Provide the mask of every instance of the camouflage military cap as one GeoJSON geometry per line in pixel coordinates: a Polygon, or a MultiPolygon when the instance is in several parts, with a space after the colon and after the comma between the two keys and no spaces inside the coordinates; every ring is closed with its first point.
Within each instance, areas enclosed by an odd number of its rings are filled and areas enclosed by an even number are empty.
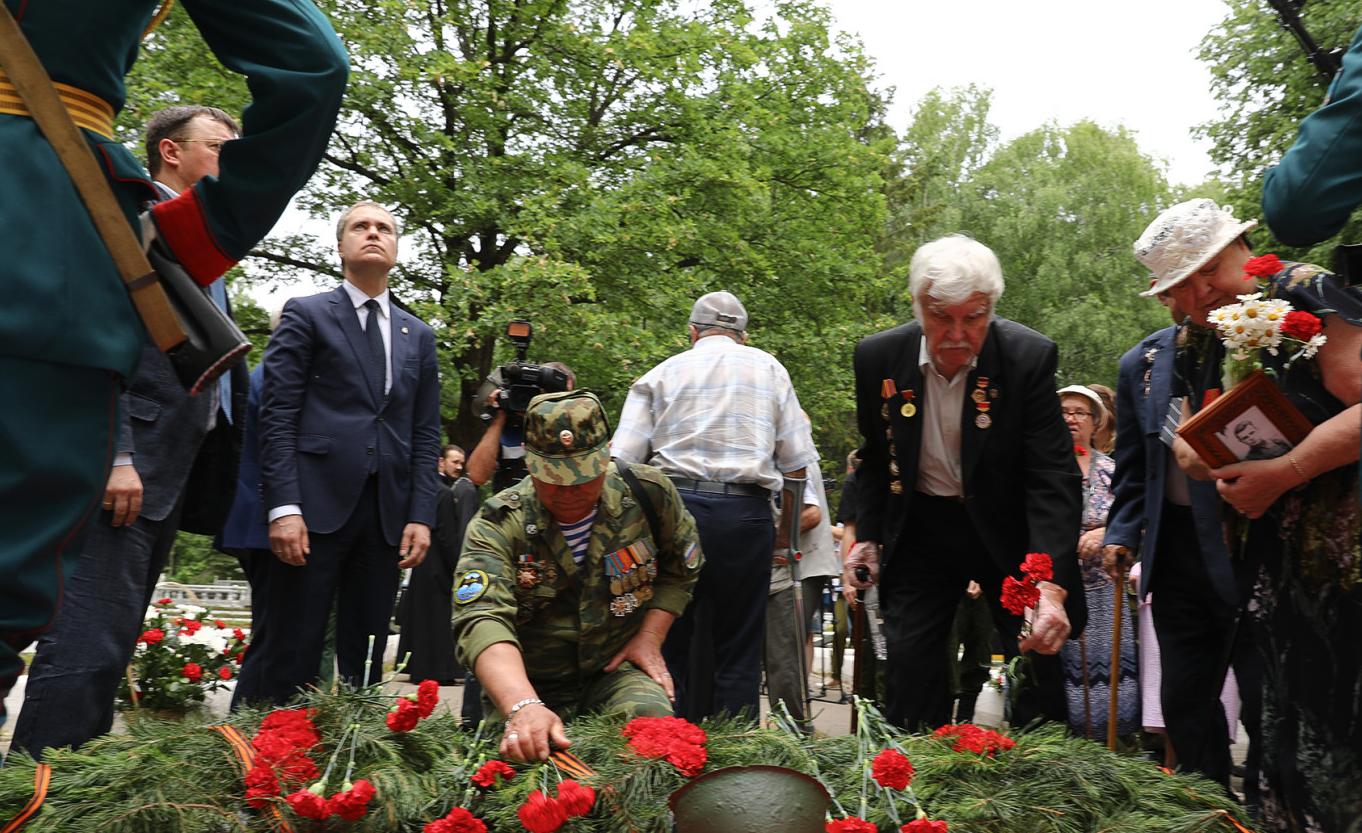
{"type": "Polygon", "coordinates": [[[609,427],[599,398],[587,391],[564,391],[538,395],[532,399],[525,413],[524,432],[525,459],[530,475],[537,480],[556,485],[579,485],[595,479],[605,472],[609,462],[609,427]]]}

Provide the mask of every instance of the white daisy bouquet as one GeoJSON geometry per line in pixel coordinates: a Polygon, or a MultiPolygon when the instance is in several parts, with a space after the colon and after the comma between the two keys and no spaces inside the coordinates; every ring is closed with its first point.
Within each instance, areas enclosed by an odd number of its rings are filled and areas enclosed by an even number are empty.
{"type": "Polygon", "coordinates": [[[1265,370],[1260,357],[1263,350],[1274,357],[1283,349],[1296,351],[1287,359],[1286,368],[1298,359],[1313,357],[1327,340],[1318,317],[1308,312],[1294,310],[1289,302],[1279,299],[1264,298],[1261,292],[1237,296],[1238,303],[1228,304],[1211,311],[1208,320],[1217,327],[1227,351],[1222,374],[1222,382],[1226,391],[1256,370],[1265,370]]]}

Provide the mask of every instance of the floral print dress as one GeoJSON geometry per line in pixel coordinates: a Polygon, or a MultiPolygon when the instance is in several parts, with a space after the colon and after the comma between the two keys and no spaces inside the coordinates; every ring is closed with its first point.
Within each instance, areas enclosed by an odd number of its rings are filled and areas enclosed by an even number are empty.
{"type": "MultiPolygon", "coordinates": [[[[1069,727],[1074,734],[1099,740],[1106,739],[1109,711],[1111,657],[1115,615],[1114,582],[1103,572],[1100,555],[1090,558],[1079,557],[1088,611],[1088,622],[1082,637],[1065,642],[1062,653],[1069,727]]],[[[1128,605],[1123,612],[1121,628],[1120,674],[1118,681],[1117,733],[1123,735],[1132,733],[1140,728],[1140,701],[1138,681],[1138,655],[1132,613],[1128,605]]],[[[1105,526],[1113,497],[1111,483],[1115,464],[1111,457],[1091,448],[1090,470],[1083,483],[1084,507],[1081,532],[1105,526]]]]}

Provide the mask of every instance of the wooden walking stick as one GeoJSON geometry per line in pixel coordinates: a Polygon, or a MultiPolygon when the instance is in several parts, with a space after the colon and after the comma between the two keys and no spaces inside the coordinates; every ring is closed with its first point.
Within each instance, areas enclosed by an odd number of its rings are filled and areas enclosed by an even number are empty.
{"type": "Polygon", "coordinates": [[[1124,606],[1124,592],[1127,572],[1124,563],[1119,563],[1118,574],[1114,586],[1114,597],[1113,626],[1107,735],[1107,745],[1110,751],[1116,751],[1120,669],[1122,618],[1124,606]]]}

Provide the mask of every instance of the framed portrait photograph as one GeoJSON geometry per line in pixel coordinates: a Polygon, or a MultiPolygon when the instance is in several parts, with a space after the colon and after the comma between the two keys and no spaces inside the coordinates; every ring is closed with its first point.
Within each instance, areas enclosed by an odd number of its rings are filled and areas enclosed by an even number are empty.
{"type": "Polygon", "coordinates": [[[1313,426],[1290,402],[1269,377],[1260,372],[1256,372],[1195,414],[1177,432],[1211,468],[1215,468],[1241,461],[1269,459],[1286,454],[1308,434],[1313,426]]]}

